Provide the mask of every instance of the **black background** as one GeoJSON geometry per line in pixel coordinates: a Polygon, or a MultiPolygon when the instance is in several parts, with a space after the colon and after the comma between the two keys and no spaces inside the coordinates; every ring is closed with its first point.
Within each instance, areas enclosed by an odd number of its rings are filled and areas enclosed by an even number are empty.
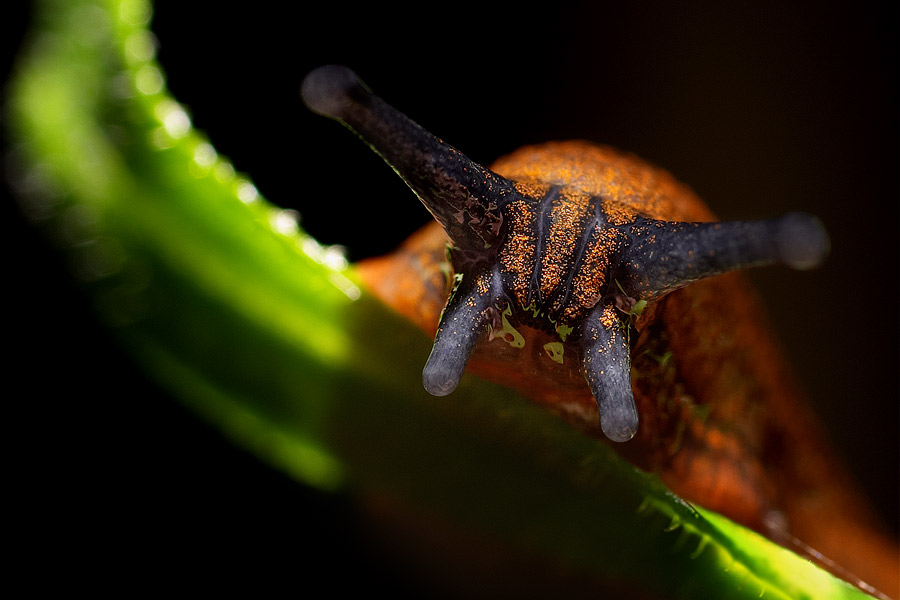
{"type": "MultiPolygon", "coordinates": [[[[821,217],[832,235],[833,252],[826,266],[810,274],[773,269],[753,273],[787,352],[835,441],[892,530],[898,527],[898,227],[898,124],[896,6],[873,2],[765,2],[587,3],[509,9],[490,3],[408,8],[333,3],[300,9],[259,3],[230,8],[218,2],[157,2],[154,26],[169,87],[215,144],[275,204],[300,210],[303,227],[323,242],[346,245],[352,260],[389,251],[429,216],[384,163],[338,125],[304,110],[297,91],[304,74],[322,63],[348,63],[380,95],[480,163],[526,144],[552,139],[582,138],[622,147],[666,168],[695,189],[723,219],[763,218],[801,209],[821,217]]],[[[20,541],[25,557],[69,560],[87,545],[104,551],[87,557],[153,583],[183,569],[195,581],[226,582],[254,559],[268,581],[301,582],[324,576],[326,566],[338,564],[354,577],[328,579],[333,588],[398,586],[397,565],[380,560],[346,501],[306,490],[224,442],[137,371],[99,329],[60,260],[6,200],[4,206],[8,246],[11,347],[6,426],[15,520],[32,532],[20,541]],[[215,561],[209,571],[195,568],[199,556],[215,561]],[[315,558],[300,559],[302,548],[316,548],[315,558]]],[[[8,20],[10,53],[26,27],[27,15],[8,20]]],[[[74,575],[95,581],[90,567],[74,575]]]]}

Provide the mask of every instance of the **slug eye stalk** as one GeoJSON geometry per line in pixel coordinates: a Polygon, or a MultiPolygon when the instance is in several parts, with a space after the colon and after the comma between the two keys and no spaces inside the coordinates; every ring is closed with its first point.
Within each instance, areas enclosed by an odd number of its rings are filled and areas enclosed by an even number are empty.
{"type": "Polygon", "coordinates": [[[818,265],[828,253],[829,241],[821,222],[809,215],[795,212],[770,221],[699,223],[679,222],[650,218],[621,198],[584,195],[582,190],[540,181],[513,181],[485,168],[431,134],[372,93],[349,68],[331,64],[312,71],[302,83],[301,94],[306,105],[315,112],[339,121],[356,133],[398,173],[445,230],[451,243],[451,258],[458,281],[442,315],[431,354],[423,372],[423,385],[432,395],[447,395],[455,389],[476,345],[497,310],[511,309],[512,319],[551,332],[561,324],[575,333],[565,342],[579,345],[580,367],[598,405],[603,433],[613,441],[623,442],[633,438],[639,423],[632,391],[627,326],[616,311],[640,301],[651,301],[694,281],[737,269],[776,264],[804,270],[818,265]]]}
{"type": "Polygon", "coordinates": [[[515,191],[510,182],[471,160],[424,129],[375,95],[346,67],[330,65],[313,70],[303,81],[301,95],[308,107],[319,114],[338,120],[356,133],[397,172],[446,231],[455,247],[481,254],[487,249],[496,247],[501,233],[502,207],[515,191]]]}

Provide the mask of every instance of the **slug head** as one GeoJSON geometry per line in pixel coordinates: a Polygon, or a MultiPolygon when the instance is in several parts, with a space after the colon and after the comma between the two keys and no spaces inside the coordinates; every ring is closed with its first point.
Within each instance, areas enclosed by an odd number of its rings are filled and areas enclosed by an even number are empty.
{"type": "Polygon", "coordinates": [[[581,358],[580,368],[598,405],[602,430],[610,440],[622,442],[633,438],[639,424],[630,379],[629,313],[638,306],[694,281],[736,269],[778,263],[803,270],[818,265],[827,253],[830,244],[821,223],[812,216],[795,212],[770,221],[701,223],[658,220],[612,194],[586,192],[575,172],[568,181],[544,180],[538,172],[511,181],[476,163],[435,137],[376,96],[345,66],[324,66],[309,73],[300,92],[309,109],[343,123],[371,146],[404,180],[448,234],[456,283],[440,319],[432,351],[422,372],[425,390],[436,396],[449,395],[458,385],[474,348],[487,331],[498,331],[503,314],[513,323],[524,324],[557,336],[560,344],[573,344],[581,358]]]}

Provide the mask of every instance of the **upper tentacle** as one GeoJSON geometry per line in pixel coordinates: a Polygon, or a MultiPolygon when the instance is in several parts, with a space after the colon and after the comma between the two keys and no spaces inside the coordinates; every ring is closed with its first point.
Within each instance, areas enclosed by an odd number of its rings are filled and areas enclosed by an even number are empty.
{"type": "Polygon", "coordinates": [[[780,263],[799,270],[815,267],[823,260],[829,249],[828,237],[818,218],[802,213],[790,213],[777,219],[758,221],[695,223],[670,222],[647,219],[639,219],[629,227],[629,241],[614,271],[614,277],[625,293],[634,298],[651,299],[698,280],[733,270],[780,263]]]}
{"type": "Polygon", "coordinates": [[[316,69],[305,78],[301,90],[304,101],[314,111],[340,121],[361,136],[406,182],[445,230],[455,246],[468,252],[481,253],[497,247],[503,222],[502,207],[516,192],[511,182],[471,160],[454,148],[433,135],[369,91],[351,70],[343,66],[330,65],[316,69]]]}

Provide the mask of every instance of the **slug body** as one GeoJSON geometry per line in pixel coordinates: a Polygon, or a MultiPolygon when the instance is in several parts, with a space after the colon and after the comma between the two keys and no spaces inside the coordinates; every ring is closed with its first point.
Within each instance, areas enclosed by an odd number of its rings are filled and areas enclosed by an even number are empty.
{"type": "Polygon", "coordinates": [[[769,336],[761,310],[738,269],[777,263],[802,270],[816,266],[828,253],[828,237],[816,218],[798,212],[767,221],[721,223],[693,193],[667,173],[619,151],[582,142],[561,142],[523,148],[486,169],[430,134],[372,94],[348,69],[331,65],[312,72],[303,83],[302,96],[311,110],[341,121],[366,141],[406,182],[436,219],[389,256],[360,263],[362,279],[383,299],[436,339],[423,371],[423,384],[432,395],[448,395],[457,387],[465,370],[515,388],[589,435],[614,441],[617,450],[639,467],[657,473],[676,494],[724,514],[785,544],[797,537],[863,578],[878,579],[896,566],[896,548],[867,521],[867,509],[848,479],[834,468],[834,460],[769,336]],[[850,515],[836,524],[834,515],[850,515]]]}

